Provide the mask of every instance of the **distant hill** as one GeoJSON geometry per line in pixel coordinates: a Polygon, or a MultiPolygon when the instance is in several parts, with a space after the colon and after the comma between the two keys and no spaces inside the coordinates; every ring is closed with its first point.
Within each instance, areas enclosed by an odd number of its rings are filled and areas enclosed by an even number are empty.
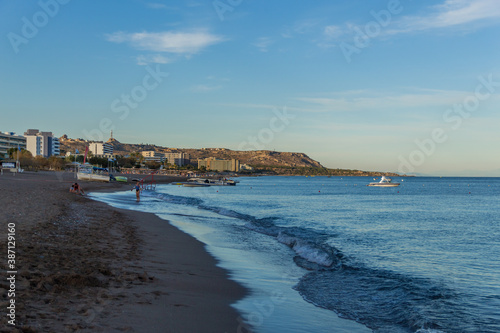
{"type": "MultiPolygon", "coordinates": [[[[191,160],[203,159],[209,157],[213,157],[221,159],[235,159],[239,160],[241,164],[247,164],[259,171],[273,174],[288,175],[343,175],[347,176],[352,175],[364,176],[397,175],[393,173],[360,171],[361,170],[330,169],[326,168],[319,162],[312,159],[304,153],[296,152],[281,152],[265,150],[249,151],[239,151],[223,148],[205,148],[197,149],[171,148],[148,144],[130,144],[122,143],[113,138],[106,141],[113,146],[114,154],[125,156],[134,152],[149,151],[153,150],[160,153],[175,152],[181,152],[189,154],[191,160]]],[[[60,146],[61,154],[65,154],[67,151],[74,153],[77,148],[80,153],[83,153],[88,143],[81,139],[71,139],[64,135],[60,139],[60,146]]]]}
{"type": "MultiPolygon", "coordinates": [[[[114,154],[126,156],[131,153],[152,150],[160,153],[175,152],[183,152],[189,154],[191,159],[201,159],[209,157],[213,157],[223,159],[237,159],[243,164],[267,166],[304,167],[323,168],[320,163],[312,159],[303,153],[287,152],[278,152],[265,150],[255,151],[236,151],[224,148],[181,149],[163,147],[155,145],[145,144],[128,144],[122,143],[113,138],[107,141],[113,146],[114,154]]],[[[73,152],[78,149],[80,153],[84,153],[87,142],[81,139],[71,139],[64,136],[60,138],[60,149],[62,154],[68,151],[73,152]]]]}

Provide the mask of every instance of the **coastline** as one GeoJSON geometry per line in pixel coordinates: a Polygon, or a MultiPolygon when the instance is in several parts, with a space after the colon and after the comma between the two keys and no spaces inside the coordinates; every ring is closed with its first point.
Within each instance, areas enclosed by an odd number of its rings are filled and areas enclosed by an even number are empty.
{"type": "MultiPolygon", "coordinates": [[[[70,184],[75,181],[73,172],[41,172],[14,175],[6,173],[0,177],[0,200],[6,205],[1,214],[2,222],[0,237],[6,237],[8,223],[16,223],[16,327],[9,325],[4,314],[0,323],[10,331],[29,332],[48,331],[108,332],[112,331],[221,332],[249,331],[243,324],[238,313],[231,305],[246,295],[247,290],[229,278],[228,272],[218,266],[218,262],[205,249],[205,245],[153,214],[114,208],[86,197],[69,193],[70,184]]],[[[87,193],[130,189],[133,184],[79,182],[87,193]]],[[[4,310],[7,303],[6,292],[8,287],[3,281],[0,287],[0,302],[4,310]]],[[[163,177],[158,183],[169,183],[172,177],[163,177]]],[[[7,242],[1,242],[2,252],[6,253],[7,242]]]]}

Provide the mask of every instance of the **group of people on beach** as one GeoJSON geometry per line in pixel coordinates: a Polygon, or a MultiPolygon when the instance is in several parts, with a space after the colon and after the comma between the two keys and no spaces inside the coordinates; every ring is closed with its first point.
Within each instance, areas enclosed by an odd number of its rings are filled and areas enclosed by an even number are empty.
{"type": "Polygon", "coordinates": [[[85,195],[85,193],[83,189],[78,183],[74,183],[70,188],[70,193],[78,193],[82,195],[85,195]]]}

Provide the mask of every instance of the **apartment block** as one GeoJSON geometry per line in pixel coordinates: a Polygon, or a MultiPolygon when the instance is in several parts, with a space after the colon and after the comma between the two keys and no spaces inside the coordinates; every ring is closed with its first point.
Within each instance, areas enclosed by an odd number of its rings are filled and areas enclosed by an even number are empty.
{"type": "Polygon", "coordinates": [[[18,147],[22,149],[26,149],[26,138],[23,136],[19,136],[17,135],[13,132],[0,132],[0,158],[8,158],[8,150],[12,148],[13,148],[17,149],[18,147]]]}
{"type": "Polygon", "coordinates": [[[152,161],[156,162],[161,163],[163,162],[165,158],[164,155],[155,151],[142,151],[141,153],[144,158],[145,161],[148,162],[152,161]]]}
{"type": "Polygon", "coordinates": [[[189,158],[190,158],[189,154],[184,153],[180,152],[173,152],[171,153],[165,153],[164,155],[165,159],[169,164],[173,165],[182,166],[189,163],[189,158]]]}
{"type": "Polygon", "coordinates": [[[59,139],[53,136],[52,132],[41,132],[37,129],[29,129],[23,134],[26,139],[26,149],[31,152],[32,156],[44,156],[42,157],[58,156],[60,153],[60,146],[59,139]]]}
{"type": "Polygon", "coordinates": [[[239,160],[233,159],[229,160],[225,160],[219,159],[212,157],[207,158],[198,160],[198,168],[204,167],[208,170],[215,171],[227,171],[238,172],[240,169],[240,164],[239,160]]]}
{"type": "Polygon", "coordinates": [[[91,142],[89,145],[89,150],[94,156],[99,157],[112,157],[113,155],[113,147],[111,144],[102,142],[91,142]]]}

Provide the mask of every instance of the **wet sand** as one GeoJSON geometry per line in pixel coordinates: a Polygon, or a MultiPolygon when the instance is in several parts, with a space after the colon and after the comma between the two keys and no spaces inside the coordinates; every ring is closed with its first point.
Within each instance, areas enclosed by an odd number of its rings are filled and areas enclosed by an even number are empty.
{"type": "MultiPolygon", "coordinates": [[[[152,214],[117,209],[80,195],[69,193],[70,184],[76,180],[71,172],[46,172],[14,174],[5,172],[0,177],[0,240],[0,252],[5,254],[1,265],[4,277],[0,280],[0,332],[249,332],[242,325],[239,315],[230,305],[245,296],[246,290],[228,277],[228,273],[217,266],[217,261],[206,252],[203,244],[152,214]],[[9,283],[6,279],[7,249],[6,233],[8,223],[15,223],[16,253],[16,326],[9,325],[7,313],[9,283]]],[[[79,182],[87,193],[93,191],[114,191],[131,189],[134,184],[79,182]]],[[[156,176],[158,183],[174,182],[180,178],[156,176]]],[[[132,190],[131,197],[136,197],[132,190]]]]}

